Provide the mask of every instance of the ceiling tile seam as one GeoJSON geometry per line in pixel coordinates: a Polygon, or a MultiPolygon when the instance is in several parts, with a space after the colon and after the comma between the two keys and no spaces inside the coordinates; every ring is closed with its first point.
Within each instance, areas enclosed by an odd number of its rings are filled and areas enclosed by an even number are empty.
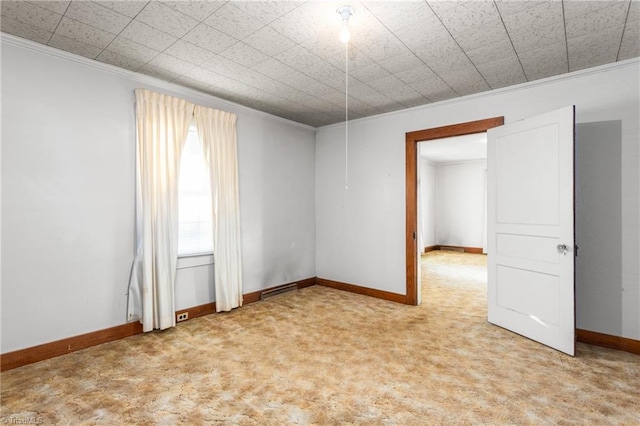
{"type": "Polygon", "coordinates": [[[475,63],[470,59],[465,50],[461,47],[456,39],[445,24],[440,17],[436,12],[431,6],[427,0],[425,2],[442,25],[455,43],[459,48],[477,72],[481,77],[489,89],[494,89],[487,81],[482,73],[478,69],[475,63]]]}
{"type": "MultiPolygon", "coordinates": [[[[224,31],[222,30],[224,29],[214,27],[204,22],[201,23],[203,24],[213,28],[223,34],[234,39],[236,39],[236,37],[224,31]]],[[[263,29],[269,25],[269,23],[266,23],[260,27],[256,29],[256,30],[249,33],[244,36],[243,40],[263,29]]]]}
{"type": "MultiPolygon", "coordinates": [[[[33,25],[29,23],[25,23],[14,19],[11,17],[2,16],[3,20],[9,19],[13,20],[23,28],[28,29],[32,31],[41,31],[47,34],[47,38],[51,37],[53,33],[50,31],[44,30],[40,27],[33,25]]],[[[5,29],[0,29],[0,34],[14,35],[17,37],[24,37],[11,32],[9,32],[5,29]]],[[[48,42],[44,41],[42,42],[37,42],[49,47],[48,42]]],[[[24,38],[28,40],[35,41],[31,38],[28,38],[24,38]]],[[[6,0],[0,0],[1,2],[6,0]]]]}
{"type": "MultiPolygon", "coordinates": [[[[177,74],[175,78],[167,81],[176,81],[180,77],[184,76],[195,68],[201,66],[191,62],[177,57],[166,52],[169,48],[176,44],[179,41],[183,41],[186,43],[193,44],[184,40],[184,37],[194,31],[197,26],[187,32],[186,34],[179,38],[176,37],[176,41],[171,44],[161,51],[156,55],[151,58],[140,67],[137,69],[139,70],[150,64],[153,60],[157,58],[162,54],[164,54],[173,58],[179,60],[186,62],[194,66],[195,67],[184,73],[177,74]]],[[[137,16],[144,11],[145,8],[149,5],[150,1],[147,2],[134,17],[130,18],[130,21],[114,38],[101,52],[98,56],[99,56],[106,51],[120,34],[125,31],[126,27],[127,29],[131,23],[134,22],[137,16]]],[[[150,26],[152,28],[160,32],[175,37],[156,27],[150,26]]],[[[178,13],[182,14],[183,16],[190,17],[181,12],[169,6],[173,10],[178,13]]],[[[215,55],[214,57],[219,55],[213,52],[205,48],[201,48],[210,52],[215,55]]],[[[140,45],[140,44],[132,40],[128,40],[129,42],[140,45]]],[[[216,12],[214,11],[205,18],[206,20],[210,16],[216,12]]],[[[226,3],[219,7],[216,11],[223,7],[226,3]]],[[[236,44],[241,41],[236,39],[236,44]]],[[[203,25],[203,20],[199,22],[203,25]]],[[[230,37],[232,36],[226,35],[230,37]]]]}
{"type": "MultiPolygon", "coordinates": [[[[374,12],[369,9],[365,4],[361,4],[371,15],[375,17],[376,20],[396,38],[413,56],[421,62],[435,75],[458,96],[460,96],[460,94],[456,92],[454,88],[453,88],[437,73],[424,61],[408,46],[400,39],[398,38],[396,34],[392,31],[381,21],[374,12]]],[[[386,68],[381,64],[376,61],[373,62],[377,64],[388,72],[390,72],[393,76],[393,73],[386,68]]],[[[422,96],[430,102],[434,101],[423,95],[422,96]]],[[[405,84],[412,87],[406,83],[405,84]]]]}
{"type": "MultiPolygon", "coordinates": [[[[245,35],[243,39],[237,41],[243,41],[243,40],[260,31],[266,27],[271,25],[272,23],[295,10],[306,3],[302,1],[300,4],[289,11],[281,15],[266,23],[252,32],[245,35]]],[[[210,26],[216,30],[232,38],[237,40],[235,36],[227,33],[221,29],[216,28],[202,21],[204,25],[210,26]]],[[[282,34],[272,27],[271,29],[283,37],[292,41],[296,46],[301,44],[292,40],[288,37],[282,34]]],[[[231,1],[226,1],[224,5],[219,8],[215,11],[219,10],[224,6],[231,3],[231,1]]],[[[215,13],[214,11],[209,17],[215,13]]],[[[190,31],[189,32],[193,31],[193,29],[190,31]]]]}
{"type": "MultiPolygon", "coordinates": [[[[305,91],[286,83],[279,80],[274,80],[271,76],[258,72],[260,71],[254,71],[263,76],[278,82],[279,83],[292,89],[300,91],[308,95],[314,96],[316,98],[332,104],[338,106],[342,105],[337,105],[316,96],[311,93],[305,91]]],[[[378,91],[370,86],[364,82],[350,75],[349,79],[354,81],[363,85],[367,86],[369,89],[378,91]]],[[[358,98],[351,95],[350,98],[354,99],[365,104],[370,107],[375,108],[375,106],[368,103],[358,98]]],[[[315,81],[319,84],[326,85],[323,81],[318,80],[305,74],[305,76],[309,77],[315,81]]],[[[270,57],[264,61],[271,59],[281,64],[283,63],[274,57],[270,57]]],[[[243,83],[248,85],[257,89],[260,89],[248,83],[243,83]]],[[[301,46],[304,48],[301,44],[296,44],[297,46],[301,46]]],[[[345,93],[340,89],[336,89],[343,93],[345,93]]],[[[231,78],[236,81],[235,79],[231,78]]],[[[285,65],[287,64],[282,64],[285,65]]],[[[251,69],[253,68],[248,68],[251,69]]]]}
{"type": "MultiPolygon", "coordinates": [[[[379,108],[378,107],[367,102],[357,97],[349,95],[350,102],[352,101],[356,101],[361,103],[364,104],[364,105],[374,109],[379,110],[379,108]]],[[[358,111],[356,110],[355,110],[356,112],[358,111]]],[[[381,92],[376,92],[379,93],[381,92]]]]}
{"type": "Polygon", "coordinates": [[[277,20],[291,13],[295,10],[299,8],[306,3],[306,0],[305,1],[301,1],[298,5],[285,13],[275,18],[267,23],[266,25],[270,25],[277,20]]]}
{"type": "MultiPolygon", "coordinates": [[[[197,46],[214,54],[214,57],[210,58],[212,59],[216,56],[218,56],[225,51],[238,44],[238,43],[242,41],[233,36],[225,33],[224,32],[204,22],[229,3],[229,1],[225,1],[227,2],[222,3],[218,8],[209,14],[203,19],[199,21],[199,23],[211,28],[224,34],[229,37],[230,37],[237,41],[220,52],[216,53],[209,50],[200,46],[197,46]]],[[[159,53],[163,53],[179,41],[184,41],[185,43],[194,44],[184,40],[184,37],[193,32],[199,26],[197,25],[194,27],[181,37],[179,38],[173,43],[165,48],[163,52],[159,53]]],[[[189,17],[193,19],[192,17],[184,14],[171,6],[168,6],[172,9],[177,12],[189,17]]],[[[167,55],[174,57],[174,56],[167,53],[167,55]]]]}
{"type": "Polygon", "coordinates": [[[228,4],[228,0],[227,2],[223,2],[219,7],[212,12],[207,15],[204,19],[200,20],[197,19],[192,16],[184,14],[184,13],[179,10],[168,4],[167,5],[168,7],[184,16],[188,17],[197,21],[200,23],[204,23],[204,21],[208,19],[220,9],[228,4]]]}
{"type": "Polygon", "coordinates": [[[624,35],[626,31],[631,7],[631,0],[628,0],[627,12],[625,18],[625,20],[619,46],[618,45],[618,50],[616,56],[616,62],[619,61],[619,56],[621,51],[622,45],[624,39],[624,35]]]}
{"type": "MultiPolygon", "coordinates": [[[[240,43],[245,43],[241,40],[235,39],[235,37],[232,37],[237,41],[225,48],[221,51],[219,53],[211,52],[215,55],[209,60],[216,58],[215,57],[221,56],[221,54],[235,46],[239,44],[240,43]]],[[[174,43],[165,49],[165,51],[179,41],[184,41],[185,43],[194,44],[187,41],[183,40],[183,38],[180,38],[174,43]]],[[[236,64],[240,65],[245,66],[245,65],[239,63],[230,58],[222,57],[236,64]]],[[[203,49],[212,52],[208,49],[201,47],[203,49]]],[[[249,68],[251,67],[247,67],[245,68],[249,68]]]]}
{"type": "MultiPolygon", "coordinates": [[[[166,50],[177,43],[179,41],[183,40],[185,36],[194,31],[197,26],[191,29],[185,34],[179,38],[172,35],[166,32],[159,28],[154,27],[143,22],[140,23],[147,25],[152,28],[159,32],[163,33],[176,38],[176,41],[169,45],[162,51],[158,52],[158,54],[154,56],[142,65],[139,69],[143,68],[163,53],[173,58],[187,62],[197,67],[198,65],[185,60],[166,53],[166,50]]],[[[128,24],[117,34],[115,36],[109,43],[96,57],[97,58],[103,53],[108,50],[108,49],[118,36],[122,34],[131,24],[132,22],[136,21],[136,19],[146,8],[152,1],[147,1],[143,7],[138,11],[134,17],[129,18],[130,20],[128,24]]],[[[189,18],[194,19],[189,16],[172,7],[167,5],[171,9],[177,13],[189,18]]],[[[213,14],[222,7],[228,3],[224,3],[215,11],[208,15],[206,19],[213,14]]],[[[176,79],[179,77],[186,75],[186,73],[182,73],[177,75],[176,79]]],[[[135,42],[131,40],[127,40],[130,42],[140,45],[140,44],[135,42]]],[[[199,23],[203,23],[203,21],[198,21],[199,23]]],[[[119,13],[120,12],[112,11],[115,13],[119,13]]],[[[237,44],[238,40],[233,44],[237,44]]],[[[215,52],[211,52],[216,55],[215,52]]],[[[70,1],[69,5],[72,3],[70,1]]],[[[203,48],[205,50],[209,50],[204,48],[203,48]]]]}
{"type": "Polygon", "coordinates": [[[515,45],[514,45],[510,34],[506,26],[499,8],[495,1],[495,0],[493,2],[499,16],[508,38],[518,61],[522,71],[525,77],[526,81],[530,81],[530,80],[523,66],[517,50],[516,51],[515,45]]]}
{"type": "MultiPolygon", "coordinates": [[[[163,52],[158,52],[158,54],[154,56],[146,62],[138,61],[143,63],[142,64],[138,69],[137,67],[136,72],[137,71],[143,68],[156,58],[160,56],[163,52]]],[[[118,37],[116,36],[109,44],[98,56],[99,56],[106,51],[108,51],[108,49],[115,40],[118,37]]],[[[134,41],[130,40],[127,39],[128,42],[144,47],[146,47],[134,41]]],[[[114,52],[110,52],[120,56],[124,56],[114,52]]],[[[150,50],[154,50],[156,49],[152,49],[150,50]]]]}
{"type": "MultiPolygon", "coordinates": [[[[192,43],[189,42],[182,39],[178,39],[176,42],[167,47],[168,48],[163,51],[159,54],[164,54],[178,60],[186,62],[192,65],[194,65],[194,67],[201,67],[202,64],[220,55],[208,49],[197,46],[192,43]],[[199,64],[194,63],[186,59],[183,59],[166,52],[166,50],[175,45],[178,41],[182,41],[185,43],[198,47],[203,50],[205,50],[213,55],[211,58],[206,61],[199,64]]],[[[155,59],[155,57],[151,59],[155,59]]],[[[158,54],[156,57],[159,56],[158,54]]],[[[185,74],[180,74],[183,75],[185,74]]]]}
{"type": "MultiPolygon", "coordinates": [[[[418,57],[412,50],[407,47],[408,50],[419,60],[435,75],[448,87],[455,93],[459,96],[459,94],[445,81],[427,64],[418,57]]],[[[407,83],[401,79],[397,78],[405,85],[415,91],[423,98],[429,102],[435,102],[423,94],[417,91],[411,84],[407,83]]],[[[387,71],[394,75],[394,73],[390,71],[381,64],[377,63],[380,66],[387,71]]],[[[378,90],[374,89],[379,93],[384,94],[378,90]]]]}
{"type": "MultiPolygon", "coordinates": [[[[98,28],[92,25],[86,24],[83,22],[73,18],[63,15],[58,26],[65,17],[68,20],[78,24],[84,25],[91,28],[114,36],[107,46],[109,46],[117,36],[117,34],[98,28]]],[[[59,35],[61,36],[85,45],[92,47],[96,49],[101,49],[99,54],[96,57],[100,55],[105,49],[95,45],[73,38],[65,36],[59,35]]],[[[56,25],[56,28],[52,34],[51,39],[55,35],[58,28],[56,25]]],[[[94,57],[90,59],[95,59],[94,57]]]]}
{"type": "MultiPolygon", "coordinates": [[[[104,53],[122,33],[127,29],[136,18],[148,5],[151,1],[147,1],[143,7],[138,11],[134,17],[129,18],[129,22],[123,28],[107,45],[96,57],[96,59],[104,53]]],[[[161,52],[155,56],[145,63],[138,69],[142,69],[146,65],[152,60],[156,58],[161,52]]],[[[129,40],[131,42],[139,45],[139,43],[129,40]]],[[[163,33],[165,32],[157,29],[155,29],[163,33]]],[[[72,3],[70,1],[69,5],[72,3]]],[[[118,13],[120,12],[112,11],[118,13]]],[[[126,16],[125,14],[121,16],[126,16]]],[[[65,13],[66,15],[66,10],[65,13]]]]}
{"type": "MultiPolygon", "coordinates": [[[[169,45],[162,51],[141,66],[139,69],[141,69],[155,59],[164,53],[166,55],[171,56],[171,57],[194,65],[194,68],[184,73],[179,74],[171,81],[177,81],[178,78],[185,76],[194,69],[200,66],[202,64],[194,64],[187,60],[177,57],[166,52],[169,48],[175,45],[178,41],[182,41],[186,43],[194,44],[184,40],[184,36],[185,37],[196,29],[198,26],[197,24],[181,37],[176,37],[176,41],[169,45]]],[[[213,11],[207,15],[204,19],[200,20],[195,19],[190,16],[185,14],[171,6],[166,5],[176,12],[182,15],[195,20],[204,25],[209,26],[209,25],[203,22],[208,19],[223,7],[227,5],[230,2],[226,1],[213,11]]],[[[142,9],[133,17],[129,23],[121,32],[128,27],[131,22],[146,8],[150,1],[148,1],[142,9]]],[[[219,55],[219,53],[212,52],[211,50],[204,48],[200,46],[196,46],[202,49],[211,52],[214,56],[210,59],[212,59],[219,55]]],[[[239,43],[241,41],[227,34],[224,34],[236,40],[232,45],[225,49],[223,51],[239,43]]],[[[152,27],[161,32],[169,34],[157,28],[152,27]]]]}
{"type": "Polygon", "coordinates": [[[272,78],[272,77],[262,72],[255,70],[254,68],[259,65],[267,61],[272,60],[277,62],[282,65],[286,66],[287,65],[281,62],[281,61],[274,57],[268,57],[268,58],[264,60],[259,62],[252,66],[247,68],[263,76],[267,77],[272,78]]]}
{"type": "Polygon", "coordinates": [[[565,9],[565,0],[561,1],[562,8],[562,12],[563,26],[565,42],[565,47],[567,66],[567,73],[572,71],[571,70],[570,68],[569,53],[568,41],[567,32],[566,16],[565,9]]]}
{"type": "MultiPolygon", "coordinates": [[[[353,102],[354,103],[358,102],[364,104],[364,107],[367,107],[379,110],[377,107],[367,102],[362,99],[352,95],[348,95],[349,99],[349,103],[353,102]]],[[[314,96],[316,98],[323,101],[328,103],[336,107],[337,108],[343,108],[343,104],[338,104],[325,99],[314,96]]],[[[357,112],[359,110],[357,109],[351,109],[349,110],[357,112]]]]}
{"type": "MultiPolygon", "coordinates": [[[[55,34],[59,26],[66,14],[71,4],[71,0],[67,5],[64,12],[63,13],[57,23],[56,26],[51,33],[46,43],[48,46],[55,34]]],[[[34,5],[34,6],[39,7],[41,6],[34,5]]]]}
{"type": "MultiPolygon", "coordinates": [[[[293,48],[288,49],[273,56],[269,56],[265,54],[266,59],[258,62],[251,66],[248,66],[234,60],[235,59],[230,58],[222,57],[236,64],[244,67],[266,77],[271,77],[267,75],[254,70],[253,68],[258,65],[269,60],[274,60],[282,65],[289,66],[281,61],[274,56],[276,56],[293,48]]],[[[241,40],[237,40],[237,42],[231,45],[216,55],[217,56],[221,56],[225,52],[240,43],[246,44],[250,48],[256,50],[261,53],[263,53],[259,50],[241,40]]],[[[283,35],[278,32],[274,29],[278,34],[290,40],[295,43],[296,42],[283,35]]],[[[301,46],[300,44],[296,43],[294,47],[301,46]]],[[[271,24],[266,24],[265,27],[269,25],[271,24]]]]}
{"type": "MultiPolygon", "coordinates": [[[[306,94],[311,95],[311,94],[303,90],[297,88],[279,80],[277,80],[268,75],[262,73],[258,71],[254,71],[253,68],[247,67],[249,69],[263,76],[287,87],[296,90],[298,90],[306,94]]],[[[264,61],[260,62],[261,63],[271,59],[283,65],[286,65],[274,57],[270,57],[264,61]]],[[[257,89],[261,89],[247,83],[244,84],[246,84],[257,89]]],[[[322,84],[325,84],[315,79],[314,80],[319,83],[322,84]]],[[[309,78],[313,78],[308,76],[307,76],[309,78]]],[[[282,99],[286,100],[287,99],[281,98],[282,99]]],[[[266,93],[270,93],[272,92],[268,92],[266,93]]],[[[256,64],[257,65],[260,63],[256,64]]]]}
{"type": "MultiPolygon", "coordinates": [[[[268,93],[274,96],[280,100],[286,102],[290,104],[292,103],[304,107],[311,109],[316,112],[321,113],[322,111],[312,107],[302,104],[298,102],[287,99],[282,97],[277,94],[265,91],[265,93],[268,93]]],[[[231,77],[225,77],[234,81],[245,85],[258,90],[262,90],[262,89],[251,84],[231,77]]],[[[218,88],[214,84],[207,86],[214,89],[218,88]]],[[[284,83],[282,83],[293,89],[297,89],[284,83]]],[[[304,93],[309,94],[309,93],[302,91],[304,93]]],[[[321,99],[314,96],[317,99],[321,99]]],[[[213,74],[220,75],[215,73],[213,74]]],[[[266,76],[264,77],[271,78],[266,76]]],[[[179,75],[181,76],[185,74],[179,75]]]]}
{"type": "MultiPolygon", "coordinates": [[[[178,41],[182,41],[186,43],[193,44],[184,40],[184,37],[189,34],[196,29],[198,25],[195,26],[188,31],[180,37],[176,37],[158,28],[149,25],[150,27],[155,29],[158,31],[176,38],[176,41],[175,41],[145,63],[138,69],[142,69],[147,65],[162,54],[164,54],[171,57],[188,63],[195,66],[186,72],[177,74],[170,82],[177,81],[177,79],[181,77],[186,75],[186,74],[199,66],[198,64],[194,64],[191,62],[174,56],[166,52],[169,48],[175,45],[178,41]]],[[[148,1],[145,5],[131,20],[125,27],[121,32],[122,33],[135,19],[152,1],[148,1]]],[[[180,14],[185,17],[192,19],[199,22],[199,24],[203,24],[204,20],[200,21],[189,16],[174,8],[169,5],[166,5],[175,12],[180,14]]],[[[212,15],[218,10],[223,7],[228,3],[226,1],[218,8],[207,16],[205,19],[208,19],[212,15]]],[[[205,48],[201,48],[214,54],[214,57],[219,55],[205,48]]],[[[105,50],[112,44],[110,43],[105,50]]],[[[235,44],[240,41],[236,39],[237,40],[235,44]]],[[[234,39],[236,37],[231,37],[234,39]]]]}
{"type": "MultiPolygon", "coordinates": [[[[365,82],[355,77],[351,76],[350,75],[349,79],[355,81],[356,83],[360,83],[360,85],[362,85],[366,86],[369,90],[374,91],[379,94],[383,94],[380,91],[374,88],[365,82]]],[[[368,106],[377,109],[377,107],[350,93],[349,98],[355,100],[356,100],[363,103],[368,106]]],[[[346,93],[339,89],[336,90],[338,90],[342,93],[346,94],[346,93]]],[[[353,86],[353,82],[349,85],[353,86]]]]}

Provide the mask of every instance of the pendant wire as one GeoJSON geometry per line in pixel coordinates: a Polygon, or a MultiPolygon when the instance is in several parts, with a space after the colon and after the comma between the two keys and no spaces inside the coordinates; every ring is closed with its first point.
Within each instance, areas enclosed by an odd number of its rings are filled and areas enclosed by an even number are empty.
{"type": "Polygon", "coordinates": [[[348,190],[348,156],[349,152],[348,137],[348,74],[348,48],[349,44],[348,41],[345,45],[345,190],[348,190]]]}

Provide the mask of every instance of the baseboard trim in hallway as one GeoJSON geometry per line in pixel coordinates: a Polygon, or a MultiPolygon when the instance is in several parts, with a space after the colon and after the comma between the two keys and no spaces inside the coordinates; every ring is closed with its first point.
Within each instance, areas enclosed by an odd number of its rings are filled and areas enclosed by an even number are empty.
{"type": "Polygon", "coordinates": [[[428,246],[424,248],[424,253],[426,253],[437,250],[451,250],[475,254],[483,254],[483,248],[479,247],[454,246],[450,245],[431,245],[433,246],[428,246]]]}

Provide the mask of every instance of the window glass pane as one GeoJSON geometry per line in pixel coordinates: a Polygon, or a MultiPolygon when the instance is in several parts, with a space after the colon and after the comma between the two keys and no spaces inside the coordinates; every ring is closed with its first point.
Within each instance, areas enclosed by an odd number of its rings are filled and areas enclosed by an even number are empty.
{"type": "Polygon", "coordinates": [[[208,174],[201,146],[195,128],[191,127],[182,154],[179,181],[179,230],[178,255],[188,255],[204,253],[211,253],[213,249],[211,215],[211,194],[208,174]]]}

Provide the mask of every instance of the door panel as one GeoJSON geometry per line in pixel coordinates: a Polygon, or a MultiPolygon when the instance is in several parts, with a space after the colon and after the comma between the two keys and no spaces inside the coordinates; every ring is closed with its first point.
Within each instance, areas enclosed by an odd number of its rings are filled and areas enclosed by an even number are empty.
{"type": "Polygon", "coordinates": [[[557,293],[559,286],[558,275],[542,273],[527,269],[523,269],[499,265],[497,269],[498,285],[498,305],[502,308],[508,309],[556,326],[559,322],[558,305],[558,297],[557,293]]]}
{"type": "Polygon", "coordinates": [[[496,235],[497,241],[496,253],[499,255],[522,259],[529,259],[535,261],[539,261],[551,263],[558,263],[558,258],[556,252],[559,239],[551,237],[503,234],[496,235]]]}
{"type": "Polygon", "coordinates": [[[574,262],[574,212],[573,181],[574,107],[562,109],[488,130],[488,318],[490,322],[572,355],[575,349],[574,262]],[[558,247],[566,244],[567,250],[558,247]]]}
{"type": "Polygon", "coordinates": [[[500,136],[495,148],[496,160],[497,197],[496,202],[498,223],[511,224],[516,223],[538,225],[546,224],[551,225],[558,225],[558,141],[555,136],[558,132],[556,124],[532,129],[527,132],[521,132],[500,136]],[[537,142],[531,144],[532,139],[537,142]]]}

